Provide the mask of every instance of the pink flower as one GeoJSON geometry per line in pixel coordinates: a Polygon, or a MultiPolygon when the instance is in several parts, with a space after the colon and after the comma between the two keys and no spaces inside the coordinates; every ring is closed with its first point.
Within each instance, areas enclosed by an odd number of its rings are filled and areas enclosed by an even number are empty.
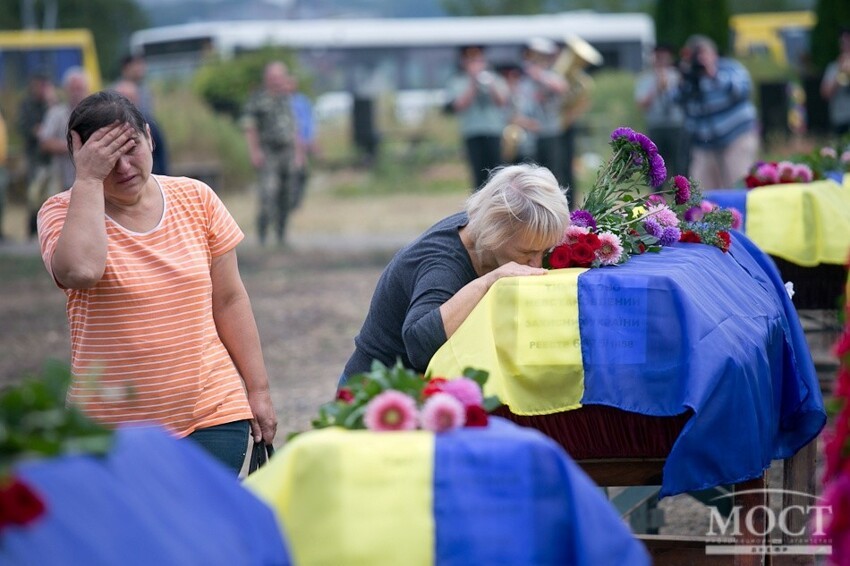
{"type": "Polygon", "coordinates": [[[689,180],[685,177],[681,175],[677,175],[673,178],[673,182],[676,189],[675,198],[676,204],[681,205],[686,203],[690,199],[691,193],[691,188],[689,180]]]}
{"type": "Polygon", "coordinates": [[[763,163],[757,167],[755,175],[765,183],[762,184],[775,184],[779,182],[780,177],[777,165],[773,163],[763,163]]]}
{"type": "Polygon", "coordinates": [[[713,211],[717,206],[716,204],[710,201],[706,200],[702,200],[700,204],[700,207],[703,213],[708,213],[713,211]]]}
{"type": "Polygon", "coordinates": [[[847,150],[842,153],[840,157],[840,161],[843,163],[847,163],[850,162],[850,150],[847,150]]]}
{"type": "Polygon", "coordinates": [[[810,167],[804,164],[795,164],[794,167],[795,172],[794,175],[796,179],[800,182],[811,182],[813,178],[813,173],[810,167]]]}
{"type": "Polygon", "coordinates": [[[779,182],[783,183],[794,182],[796,179],[796,170],[795,164],[788,161],[782,161],[777,164],[777,172],[779,176],[779,182]]]}
{"type": "Polygon", "coordinates": [[[613,265],[618,263],[622,256],[623,249],[621,241],[619,237],[611,232],[603,232],[598,235],[602,246],[596,251],[596,255],[602,265],[613,265]]]}
{"type": "Polygon", "coordinates": [[[728,211],[729,210],[732,216],[732,220],[731,227],[733,229],[738,230],[742,227],[743,223],[743,215],[738,209],[733,207],[729,207],[728,211]]]}
{"type": "Polygon", "coordinates": [[[823,157],[831,158],[835,158],[837,157],[837,153],[835,149],[831,147],[822,147],[820,150],[820,155],[823,157]]]}
{"type": "Polygon", "coordinates": [[[483,402],[483,397],[481,389],[477,382],[467,377],[463,377],[455,379],[449,380],[443,384],[443,392],[450,394],[459,401],[464,407],[472,405],[481,405],[483,402]]]}
{"type": "Polygon", "coordinates": [[[574,244],[578,242],[581,236],[585,235],[590,233],[590,229],[586,227],[582,227],[573,225],[570,225],[565,232],[564,239],[562,243],[570,244],[574,244]]]}
{"type": "Polygon", "coordinates": [[[435,432],[443,432],[459,428],[464,425],[466,417],[466,410],[462,403],[455,397],[447,393],[437,393],[428,398],[423,407],[420,416],[422,428],[428,430],[435,432]]]}
{"type": "Polygon", "coordinates": [[[647,199],[647,204],[650,205],[662,204],[666,204],[664,197],[658,194],[651,194],[647,199]]]}
{"type": "Polygon", "coordinates": [[[659,204],[650,206],[645,217],[653,217],[662,227],[678,226],[679,220],[675,212],[674,212],[665,204],[659,204]]]}
{"type": "Polygon", "coordinates": [[[417,413],[415,400],[399,391],[389,390],[381,393],[375,397],[367,404],[364,416],[364,423],[369,430],[382,431],[411,430],[416,429],[417,413]]]}

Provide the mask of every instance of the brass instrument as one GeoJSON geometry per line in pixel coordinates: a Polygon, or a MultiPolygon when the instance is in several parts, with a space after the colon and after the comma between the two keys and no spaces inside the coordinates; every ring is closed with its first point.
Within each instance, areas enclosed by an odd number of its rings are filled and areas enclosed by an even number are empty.
{"type": "Polygon", "coordinates": [[[603,57],[592,45],[577,36],[568,36],[565,40],[565,46],[553,65],[553,70],[564,76],[569,85],[569,90],[562,101],[561,118],[561,126],[564,130],[571,126],[587,109],[590,104],[590,92],[593,87],[593,78],[584,70],[590,65],[599,66],[603,61],[603,57]]]}
{"type": "Polygon", "coordinates": [[[527,131],[519,125],[514,123],[509,123],[503,129],[501,143],[501,155],[504,163],[512,163],[517,157],[519,147],[528,135],[527,131]]]}

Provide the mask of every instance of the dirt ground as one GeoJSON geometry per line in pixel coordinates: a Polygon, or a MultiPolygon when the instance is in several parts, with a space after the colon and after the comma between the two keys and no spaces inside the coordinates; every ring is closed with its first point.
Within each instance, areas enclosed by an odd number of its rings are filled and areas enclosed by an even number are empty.
{"type": "MultiPolygon", "coordinates": [[[[338,198],[325,191],[326,179],[315,177],[303,207],[295,213],[288,247],[260,247],[253,233],[253,200],[249,193],[225,196],[224,201],[248,235],[238,250],[241,272],[251,299],[259,329],[280,425],[277,444],[281,444],[289,432],[308,429],[319,405],[332,397],[339,374],[353,347],[353,339],[364,317],[379,274],[394,252],[433,222],[461,208],[465,194],[410,195],[406,194],[368,198],[338,198]]],[[[26,375],[37,372],[47,357],[68,360],[69,341],[64,309],[64,295],[54,287],[42,265],[36,243],[23,241],[24,221],[21,209],[13,207],[5,226],[12,239],[0,245],[0,385],[14,382],[26,375]]],[[[666,515],[664,533],[704,535],[709,513],[687,495],[664,499],[660,506],[666,515]]],[[[829,338],[816,338],[822,341],[812,347],[822,354],[830,346],[829,338]]],[[[775,463],[770,475],[775,478],[781,464],[775,463]]]]}

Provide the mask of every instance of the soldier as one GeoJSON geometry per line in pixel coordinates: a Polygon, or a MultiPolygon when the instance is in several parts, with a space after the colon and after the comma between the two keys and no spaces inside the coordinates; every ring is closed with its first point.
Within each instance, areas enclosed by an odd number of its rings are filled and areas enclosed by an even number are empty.
{"type": "Polygon", "coordinates": [[[242,119],[243,126],[252,164],[258,172],[258,201],[259,206],[257,224],[259,240],[264,245],[269,224],[274,224],[279,245],[285,243],[288,215],[292,207],[294,166],[298,149],[295,121],[288,92],[288,70],[284,63],[277,61],[267,64],[264,72],[263,87],[251,96],[245,106],[242,119]]]}

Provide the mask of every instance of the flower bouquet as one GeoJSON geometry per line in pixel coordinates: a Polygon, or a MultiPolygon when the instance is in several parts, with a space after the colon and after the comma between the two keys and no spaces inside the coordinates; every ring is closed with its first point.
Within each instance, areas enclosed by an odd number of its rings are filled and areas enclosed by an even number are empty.
{"type": "Polygon", "coordinates": [[[626,127],[619,127],[611,133],[612,156],[600,167],[594,185],[588,192],[582,208],[571,213],[572,224],[565,233],[564,240],[547,255],[545,265],[550,268],[611,266],[624,263],[630,256],[650,251],[655,252],[678,241],[705,243],[727,251],[731,241],[728,231],[733,223],[733,212],[710,204],[706,206],[695,183],[680,174],[668,180],[665,163],[653,141],[645,135],[626,127]]]}
{"type": "Polygon", "coordinates": [[[366,429],[374,431],[393,431],[423,429],[435,432],[443,432],[463,427],[482,427],[487,425],[489,412],[501,404],[497,397],[484,397],[482,391],[488,372],[467,368],[461,377],[450,379],[423,376],[398,364],[391,368],[375,361],[370,372],[351,376],[346,385],[338,390],[336,399],[321,406],[318,418],[312,421],[313,428],[338,426],[350,429],[366,429]]]}
{"type": "Polygon", "coordinates": [[[814,180],[814,174],[812,168],[808,165],[804,163],[796,163],[789,161],[781,161],[777,162],[757,162],[752,168],[744,180],[746,187],[750,189],[763,186],[792,183],[807,183],[814,180]]]}
{"type": "Polygon", "coordinates": [[[70,378],[70,372],[67,367],[55,363],[47,367],[42,377],[25,379],[21,383],[0,392],[0,534],[7,525],[28,525],[45,513],[45,507],[40,497],[29,486],[14,475],[13,465],[20,460],[36,457],[53,457],[68,453],[82,453],[105,454],[110,449],[112,441],[112,431],[92,421],[77,408],[65,405],[65,394],[70,378]]]}
{"type": "Polygon", "coordinates": [[[829,178],[831,173],[841,175],[850,172],[850,136],[846,136],[834,146],[824,146],[816,149],[807,154],[801,156],[799,160],[807,165],[812,171],[813,180],[821,180],[829,178]]]}

